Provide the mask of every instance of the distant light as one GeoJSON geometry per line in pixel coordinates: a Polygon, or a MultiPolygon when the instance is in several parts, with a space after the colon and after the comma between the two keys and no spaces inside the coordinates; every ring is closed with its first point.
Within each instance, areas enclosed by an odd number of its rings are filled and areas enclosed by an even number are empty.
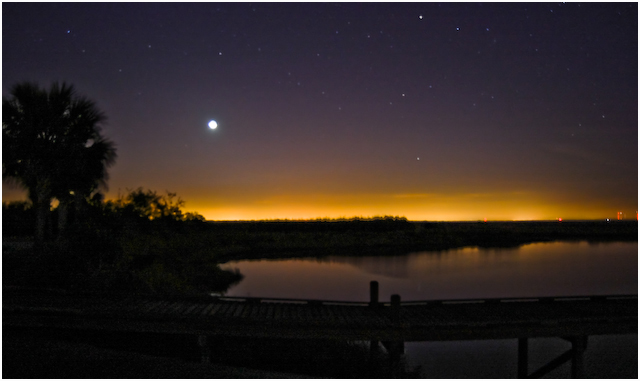
{"type": "Polygon", "coordinates": [[[562,218],[558,218],[558,221],[561,222],[562,222],[562,218]]]}
{"type": "Polygon", "coordinates": [[[208,124],[209,128],[212,129],[216,129],[217,127],[218,126],[216,121],[215,120],[211,120],[208,124]]]}

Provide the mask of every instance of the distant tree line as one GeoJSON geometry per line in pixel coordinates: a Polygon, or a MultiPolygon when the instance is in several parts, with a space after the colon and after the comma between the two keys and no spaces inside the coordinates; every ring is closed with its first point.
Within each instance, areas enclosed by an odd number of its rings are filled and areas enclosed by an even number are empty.
{"type": "MultiPolygon", "coordinates": [[[[137,188],[113,200],[104,201],[102,193],[97,193],[87,200],[83,208],[83,216],[77,216],[73,208],[66,217],[67,224],[71,226],[74,233],[84,225],[88,226],[117,229],[121,226],[136,227],[168,225],[180,222],[202,222],[206,219],[197,212],[186,212],[182,209],[186,203],[175,193],[169,192],[165,195],[161,195],[154,191],[137,188]]],[[[5,237],[15,237],[34,236],[36,216],[35,209],[30,201],[12,201],[2,203],[2,213],[3,219],[2,232],[5,237]]],[[[59,234],[59,220],[61,212],[60,204],[51,211],[45,225],[46,235],[55,236],[59,234]]]]}

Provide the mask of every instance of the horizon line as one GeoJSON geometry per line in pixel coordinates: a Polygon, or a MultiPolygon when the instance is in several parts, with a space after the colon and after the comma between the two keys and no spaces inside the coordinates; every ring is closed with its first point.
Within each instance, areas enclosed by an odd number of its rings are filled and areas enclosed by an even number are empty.
{"type": "Polygon", "coordinates": [[[266,223],[271,222],[344,222],[388,220],[400,221],[404,221],[412,223],[424,223],[428,222],[445,223],[475,223],[479,222],[484,223],[507,222],[552,222],[556,223],[571,222],[593,222],[638,221],[631,219],[614,219],[608,218],[586,219],[533,219],[527,220],[505,219],[485,220],[481,219],[459,220],[412,220],[399,216],[377,216],[373,217],[323,218],[293,219],[285,218],[263,219],[239,219],[235,220],[229,219],[223,219],[219,220],[213,219],[205,219],[205,222],[218,222],[222,223],[227,222],[262,222],[266,223]]]}

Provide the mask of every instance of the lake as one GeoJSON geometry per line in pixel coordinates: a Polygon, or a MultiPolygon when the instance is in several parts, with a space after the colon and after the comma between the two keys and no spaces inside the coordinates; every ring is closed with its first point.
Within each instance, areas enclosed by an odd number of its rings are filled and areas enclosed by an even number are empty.
{"type": "MultiPolygon", "coordinates": [[[[400,294],[403,301],[441,299],[629,294],[638,294],[638,242],[620,242],[591,244],[584,242],[554,242],[529,244],[517,248],[501,249],[464,248],[439,252],[421,252],[398,256],[374,256],[332,257],[305,259],[238,261],[228,262],[222,267],[239,269],[245,277],[239,284],[229,289],[225,295],[356,301],[369,301],[369,281],[378,280],[381,301],[388,301],[391,294],[400,294]]],[[[408,367],[421,366],[426,377],[454,377],[495,378],[514,377],[516,373],[517,345],[516,340],[493,340],[489,341],[406,343],[406,359],[408,367]]],[[[590,336],[586,356],[586,372],[591,377],[637,377],[637,335],[590,336]]],[[[530,340],[530,372],[570,348],[570,344],[556,338],[530,340]]],[[[569,365],[565,364],[548,376],[565,377],[569,375],[569,365]]]]}

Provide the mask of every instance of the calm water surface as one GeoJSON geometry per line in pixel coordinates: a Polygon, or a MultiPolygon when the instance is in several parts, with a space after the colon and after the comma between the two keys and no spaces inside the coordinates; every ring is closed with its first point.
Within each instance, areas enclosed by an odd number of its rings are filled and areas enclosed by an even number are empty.
{"type": "MultiPolygon", "coordinates": [[[[404,301],[415,300],[505,297],[638,294],[638,242],[619,242],[598,244],[557,242],[530,244],[518,248],[485,250],[476,248],[466,248],[435,253],[426,252],[390,257],[330,257],[315,259],[266,260],[229,262],[223,267],[239,269],[246,278],[227,292],[228,296],[250,296],[357,301],[369,301],[369,281],[376,280],[380,283],[380,301],[388,301],[391,294],[399,294],[404,301]]],[[[431,378],[471,377],[476,378],[510,378],[516,375],[517,351],[517,340],[492,340],[485,341],[406,343],[406,360],[409,367],[421,366],[423,376],[431,378]]],[[[588,377],[607,378],[636,378],[638,371],[638,346],[637,335],[590,336],[586,357],[586,369],[588,377]]],[[[571,344],[556,338],[530,340],[530,372],[569,349],[571,344]]],[[[552,377],[568,377],[569,365],[565,365],[548,375],[552,377]]]]}
{"type": "Polygon", "coordinates": [[[245,277],[243,281],[229,290],[227,295],[338,300],[367,301],[369,296],[369,282],[376,279],[380,284],[380,301],[387,301],[392,294],[400,294],[403,300],[543,296],[615,294],[637,294],[638,274],[638,242],[623,242],[597,244],[557,242],[532,244],[512,249],[488,249],[468,248],[438,252],[422,252],[401,256],[379,257],[330,257],[315,259],[262,260],[229,262],[223,267],[238,268],[245,277]]]}

